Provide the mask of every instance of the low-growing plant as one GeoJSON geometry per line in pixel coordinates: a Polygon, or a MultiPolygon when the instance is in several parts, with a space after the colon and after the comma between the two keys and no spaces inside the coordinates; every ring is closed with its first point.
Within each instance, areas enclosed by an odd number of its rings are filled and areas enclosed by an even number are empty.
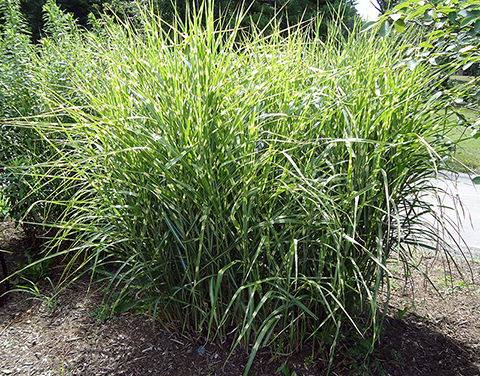
{"type": "Polygon", "coordinates": [[[330,360],[341,335],[355,330],[371,350],[378,336],[382,321],[378,300],[383,285],[389,294],[390,278],[387,262],[394,255],[407,266],[415,267],[413,248],[443,249],[445,236],[431,224],[442,220],[442,207],[431,203],[427,196],[439,192],[431,180],[446,169],[445,158],[450,152],[443,143],[430,143],[435,135],[447,133],[453,125],[434,116],[440,105],[434,92],[435,73],[420,64],[412,69],[395,65],[404,52],[397,50],[398,40],[354,33],[346,37],[333,28],[328,41],[322,42],[300,27],[274,31],[267,37],[254,31],[239,38],[240,15],[236,27],[222,31],[220,21],[213,19],[212,3],[205,4],[185,21],[169,25],[143,9],[141,30],[107,22],[101,36],[86,32],[76,42],[76,54],[89,64],[71,60],[69,81],[83,101],[80,107],[61,92],[49,104],[68,121],[28,121],[23,125],[31,127],[56,151],[55,158],[41,164],[45,181],[57,181],[59,186],[39,203],[45,211],[63,209],[50,225],[56,229],[49,244],[53,251],[66,241],[70,248],[59,251],[58,256],[70,255],[63,279],[87,266],[108,278],[107,290],[116,292],[113,308],[131,304],[146,307],[167,327],[195,333],[209,341],[227,336],[227,328],[236,327],[234,348],[241,344],[251,353],[246,374],[259,348],[268,345],[289,353],[300,347],[306,339],[317,339],[331,347],[330,360]]]}
{"type": "Polygon", "coordinates": [[[304,365],[306,369],[307,369],[315,363],[314,356],[314,354],[309,355],[311,356],[306,356],[304,359],[304,365]]]}
{"type": "Polygon", "coordinates": [[[37,283],[35,283],[25,278],[21,278],[27,283],[23,285],[17,284],[15,289],[12,290],[12,292],[20,292],[27,293],[31,295],[27,300],[36,300],[42,302],[45,306],[47,310],[48,314],[52,314],[55,310],[57,306],[58,299],[58,295],[60,291],[58,291],[55,285],[49,277],[46,277],[45,281],[48,281],[50,286],[52,290],[50,293],[44,293],[37,283]]]}

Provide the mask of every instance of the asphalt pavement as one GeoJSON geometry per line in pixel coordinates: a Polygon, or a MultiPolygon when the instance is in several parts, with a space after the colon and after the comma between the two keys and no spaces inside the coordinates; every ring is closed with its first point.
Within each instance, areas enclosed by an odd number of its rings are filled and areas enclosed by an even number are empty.
{"type": "Polygon", "coordinates": [[[450,232],[455,233],[455,227],[459,226],[460,232],[453,240],[448,240],[452,247],[452,251],[459,253],[458,248],[458,244],[467,258],[480,258],[480,185],[475,185],[468,174],[461,173],[454,177],[448,177],[435,180],[433,184],[445,190],[448,194],[442,194],[440,198],[443,206],[448,207],[445,211],[450,223],[446,225],[450,232]],[[457,247],[454,243],[457,242],[457,247]]]}

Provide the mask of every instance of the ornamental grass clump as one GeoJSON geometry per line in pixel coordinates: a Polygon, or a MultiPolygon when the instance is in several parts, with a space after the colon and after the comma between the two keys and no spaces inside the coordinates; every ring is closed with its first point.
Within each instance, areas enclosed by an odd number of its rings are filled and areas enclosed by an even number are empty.
{"type": "Polygon", "coordinates": [[[87,265],[105,277],[118,310],[142,306],[171,330],[188,331],[211,341],[233,331],[236,345],[242,344],[251,354],[247,372],[259,347],[267,344],[291,353],[309,338],[334,348],[341,334],[351,329],[377,338],[381,323],[378,301],[382,286],[388,289],[390,276],[387,261],[394,256],[409,266],[412,247],[441,241],[428,220],[422,220],[428,212],[439,218],[426,196],[435,190],[429,181],[442,169],[443,146],[428,143],[441,130],[435,112],[438,106],[426,96],[425,88],[435,79],[434,73],[424,68],[393,67],[402,54],[395,49],[396,41],[353,32],[347,37],[333,33],[323,42],[301,27],[270,33],[238,31],[239,18],[230,20],[235,25],[223,29],[207,5],[183,24],[166,25],[157,17],[144,13],[142,30],[106,21],[101,33],[84,33],[83,42],[77,42],[77,54],[84,53],[89,64],[75,66],[76,74],[70,78],[77,94],[88,105],[80,107],[57,97],[57,111],[70,119],[69,123],[34,123],[38,132],[54,146],[58,140],[49,138],[50,131],[64,132],[55,168],[63,168],[75,192],[68,200],[52,199],[50,204],[65,205],[52,246],[65,242],[69,247],[60,254],[71,254],[65,276],[87,265]]]}

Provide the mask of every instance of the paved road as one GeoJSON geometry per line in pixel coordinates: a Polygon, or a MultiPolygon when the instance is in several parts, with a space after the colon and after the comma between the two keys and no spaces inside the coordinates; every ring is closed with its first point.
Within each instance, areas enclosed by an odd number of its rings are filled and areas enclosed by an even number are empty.
{"type": "MultiPolygon", "coordinates": [[[[456,207],[456,209],[447,210],[447,215],[452,222],[460,224],[461,230],[460,235],[468,246],[468,248],[462,244],[462,250],[465,251],[469,248],[472,255],[467,254],[469,258],[480,258],[480,185],[474,185],[467,174],[460,174],[455,180],[443,179],[436,180],[435,184],[439,187],[443,188],[454,195],[454,199],[446,195],[441,198],[443,206],[456,207]],[[455,198],[459,198],[460,204],[454,205],[455,198]]],[[[458,243],[463,243],[457,236],[458,243]]]]}

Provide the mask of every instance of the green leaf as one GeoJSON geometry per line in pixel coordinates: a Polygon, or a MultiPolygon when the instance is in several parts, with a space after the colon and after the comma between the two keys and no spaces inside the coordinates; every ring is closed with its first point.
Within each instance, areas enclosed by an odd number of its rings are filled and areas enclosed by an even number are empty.
{"type": "Polygon", "coordinates": [[[455,23],[457,17],[457,13],[456,12],[452,12],[448,14],[448,19],[449,19],[451,23],[455,23]]]}
{"type": "Polygon", "coordinates": [[[406,2],[402,2],[394,8],[393,9],[394,11],[398,11],[405,8],[409,8],[407,7],[413,2],[411,1],[404,1],[406,2]]]}
{"type": "Polygon", "coordinates": [[[439,29],[443,28],[446,23],[448,19],[447,18],[443,18],[435,24],[435,28],[439,29]]]}
{"type": "Polygon", "coordinates": [[[474,26],[474,30],[476,33],[480,33],[480,19],[476,21],[474,26]]]}
{"type": "Polygon", "coordinates": [[[382,37],[385,37],[389,35],[391,31],[391,27],[389,22],[388,21],[384,21],[381,26],[379,31],[379,35],[382,37]]]}
{"type": "Polygon", "coordinates": [[[429,101],[434,101],[441,97],[443,94],[444,93],[440,91],[438,92],[437,92],[429,98],[429,101]]]}
{"type": "Polygon", "coordinates": [[[415,70],[415,69],[417,65],[417,61],[414,59],[412,59],[407,62],[407,66],[411,71],[415,70]]]}
{"type": "Polygon", "coordinates": [[[405,23],[403,19],[398,19],[400,20],[395,21],[394,25],[396,32],[401,33],[403,33],[405,30],[405,23]]]}
{"type": "Polygon", "coordinates": [[[424,17],[426,21],[430,21],[435,18],[436,18],[436,13],[435,9],[429,9],[424,12],[424,17]]]}
{"type": "Polygon", "coordinates": [[[362,26],[361,31],[362,32],[364,32],[371,29],[372,28],[378,23],[374,21],[371,21],[366,23],[362,26]]]}
{"type": "Polygon", "coordinates": [[[476,176],[476,177],[472,179],[472,182],[477,185],[480,185],[480,176],[476,176]]]}
{"type": "Polygon", "coordinates": [[[469,51],[473,49],[474,48],[476,47],[472,45],[468,45],[470,46],[467,46],[463,48],[462,47],[459,51],[459,53],[464,53],[469,51]]]}
{"type": "Polygon", "coordinates": [[[406,20],[409,20],[414,18],[422,14],[427,10],[431,8],[432,7],[429,3],[429,5],[425,5],[420,7],[416,10],[408,15],[406,18],[406,20]]]}
{"type": "Polygon", "coordinates": [[[403,17],[403,14],[401,13],[397,13],[390,15],[390,17],[393,21],[397,21],[403,17]]]}
{"type": "Polygon", "coordinates": [[[466,26],[467,26],[473,22],[478,18],[473,16],[472,16],[464,18],[461,22],[460,25],[461,29],[462,28],[466,26]]]}
{"type": "Polygon", "coordinates": [[[435,47],[431,44],[427,42],[422,42],[419,46],[419,47],[426,48],[432,48],[435,47]]]}
{"type": "Polygon", "coordinates": [[[403,317],[408,310],[409,308],[409,304],[407,303],[404,308],[403,310],[399,309],[397,310],[398,312],[398,318],[401,322],[403,319],[403,317]]]}
{"type": "Polygon", "coordinates": [[[282,372],[285,376],[290,376],[290,371],[288,366],[287,365],[287,361],[286,361],[278,368],[276,373],[282,372]]]}
{"type": "Polygon", "coordinates": [[[411,56],[416,50],[413,46],[412,48],[409,48],[406,53],[407,56],[411,56]]]}
{"type": "Polygon", "coordinates": [[[446,14],[449,14],[455,11],[455,9],[450,7],[441,7],[437,9],[438,12],[446,14]]]}

